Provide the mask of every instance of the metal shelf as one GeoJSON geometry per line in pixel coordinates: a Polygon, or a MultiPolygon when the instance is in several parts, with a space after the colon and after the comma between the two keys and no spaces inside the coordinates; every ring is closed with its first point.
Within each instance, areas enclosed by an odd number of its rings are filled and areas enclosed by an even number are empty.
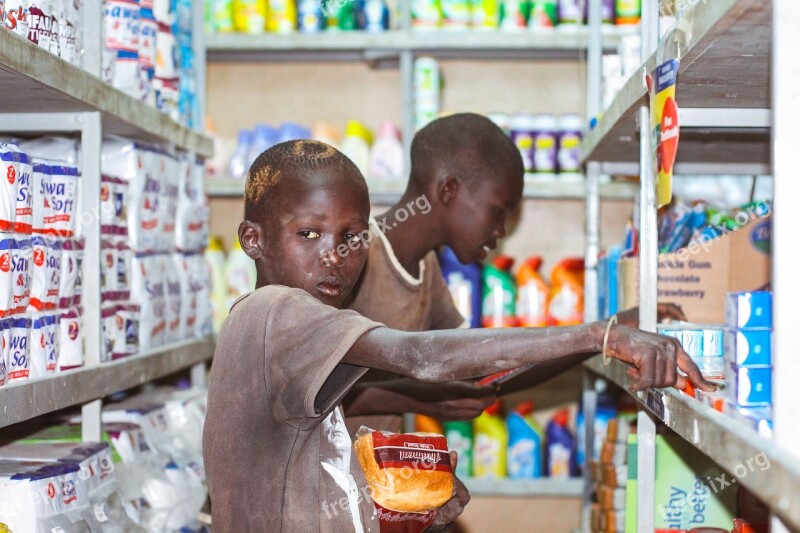
{"type": "Polygon", "coordinates": [[[104,134],[114,134],[141,141],[171,143],[182,149],[195,152],[198,156],[209,157],[214,152],[211,138],[178,124],[163,113],[109,86],[96,77],[77,67],[72,65],[10,31],[0,31],[0,84],[6,97],[0,99],[0,113],[87,112],[99,111],[102,115],[102,125],[104,134]]]}
{"type": "MultiPolygon", "coordinates": [[[[682,58],[677,80],[676,99],[680,108],[681,136],[676,165],[719,161],[735,169],[737,165],[756,163],[768,168],[770,160],[770,78],[772,2],[759,0],[715,0],[711,2],[699,2],[686,18],[685,34],[688,46],[682,58]]],[[[616,162],[627,163],[639,161],[639,126],[637,122],[638,109],[648,101],[643,77],[657,66],[655,53],[626,84],[592,130],[587,133],[582,148],[583,161],[616,162]]]]}
{"type": "MultiPolygon", "coordinates": [[[[578,180],[542,179],[532,178],[526,178],[524,188],[523,197],[529,199],[572,200],[584,200],[586,192],[585,181],[582,177],[578,180]]],[[[405,189],[405,181],[399,180],[377,182],[368,181],[371,203],[378,205],[386,205],[396,203],[405,189]]],[[[208,178],[206,182],[206,191],[211,198],[235,198],[242,197],[244,192],[244,180],[231,178],[208,178]]],[[[636,195],[639,189],[638,183],[617,181],[601,184],[600,193],[603,198],[614,200],[632,200],[636,195]]]]}
{"type": "MultiPolygon", "coordinates": [[[[267,60],[359,61],[397,58],[401,52],[408,51],[419,54],[432,54],[442,58],[509,59],[574,58],[586,49],[589,33],[585,26],[565,30],[508,32],[504,31],[440,30],[429,31],[415,30],[395,30],[379,33],[356,31],[349,32],[329,31],[313,34],[270,34],[254,35],[234,33],[206,35],[208,61],[267,60]]],[[[613,50],[623,36],[635,33],[635,27],[604,27],[604,46],[613,50]]]]}
{"type": "Polygon", "coordinates": [[[472,496],[530,497],[571,498],[580,498],[583,494],[584,486],[582,478],[575,478],[566,480],[542,478],[538,479],[524,480],[480,478],[461,478],[472,496]]]}
{"type": "Polygon", "coordinates": [[[80,368],[55,374],[50,377],[13,383],[0,388],[0,428],[71,406],[86,403],[148,382],[211,359],[214,351],[214,343],[209,339],[186,341],[115,361],[80,368]]]}
{"type": "MultiPolygon", "coordinates": [[[[747,474],[735,479],[755,494],[791,527],[800,528],[800,465],[794,457],[751,429],[676,390],[650,390],[645,393],[632,395],[636,400],[662,423],[674,431],[730,473],[747,468],[747,474]],[[765,469],[748,468],[746,462],[763,453],[769,458],[769,467],[765,469]]],[[[614,360],[608,367],[604,367],[600,355],[584,364],[590,370],[612,381],[627,391],[630,382],[626,375],[628,367],[614,360]]]]}

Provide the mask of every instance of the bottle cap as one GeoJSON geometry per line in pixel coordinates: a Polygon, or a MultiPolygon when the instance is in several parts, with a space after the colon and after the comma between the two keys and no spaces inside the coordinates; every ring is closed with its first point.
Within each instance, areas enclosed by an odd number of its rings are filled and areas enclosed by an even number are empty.
{"type": "Polygon", "coordinates": [[[337,146],[341,143],[341,135],[338,129],[333,124],[322,121],[314,123],[312,130],[312,137],[313,139],[337,146]]]}
{"type": "Polygon", "coordinates": [[[522,416],[526,416],[530,414],[534,411],[535,404],[534,404],[533,400],[529,399],[521,403],[515,408],[515,412],[522,416]]]}
{"type": "Polygon", "coordinates": [[[502,409],[503,404],[502,400],[498,399],[486,408],[484,412],[487,414],[494,416],[499,414],[502,409]]]}
{"type": "Polygon", "coordinates": [[[346,123],[345,136],[348,137],[359,137],[366,141],[370,145],[372,144],[373,136],[372,132],[364,125],[358,121],[351,120],[346,123]]]}
{"type": "Polygon", "coordinates": [[[493,259],[492,264],[497,268],[504,271],[510,271],[512,267],[514,262],[514,258],[506,255],[498,255],[493,259]]]}
{"type": "Polygon", "coordinates": [[[569,414],[568,410],[564,409],[565,410],[561,410],[554,414],[553,419],[554,423],[562,427],[567,427],[569,419],[569,414]]]}
{"type": "Polygon", "coordinates": [[[525,265],[537,271],[540,269],[542,262],[542,256],[532,256],[526,260],[525,265]]]}
{"type": "Polygon", "coordinates": [[[380,123],[378,131],[378,137],[391,137],[400,140],[401,138],[400,130],[398,128],[394,123],[387,121],[380,123]]]}
{"type": "MultiPolygon", "coordinates": [[[[213,235],[209,237],[208,251],[224,251],[224,247],[221,238],[217,235],[213,235]]],[[[238,239],[235,240],[238,242],[238,239]]]]}

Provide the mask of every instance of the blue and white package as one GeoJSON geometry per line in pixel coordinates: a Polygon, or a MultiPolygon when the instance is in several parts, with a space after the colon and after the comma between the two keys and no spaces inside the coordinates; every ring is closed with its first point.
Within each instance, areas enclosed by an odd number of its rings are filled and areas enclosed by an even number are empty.
{"type": "Polygon", "coordinates": [[[730,392],[728,397],[737,405],[742,407],[769,406],[772,402],[772,388],[771,379],[772,369],[768,367],[749,368],[732,365],[727,365],[726,383],[730,392]]]}
{"type": "Polygon", "coordinates": [[[699,358],[703,356],[703,330],[697,329],[684,329],[680,338],[684,350],[691,358],[699,358]]]}
{"type": "Polygon", "coordinates": [[[730,364],[734,364],[741,367],[751,367],[772,366],[772,332],[769,330],[727,330],[725,333],[725,357],[730,364]]]}
{"type": "Polygon", "coordinates": [[[723,332],[721,329],[703,329],[703,357],[721,357],[725,353],[724,349],[723,332]]]}
{"type": "Polygon", "coordinates": [[[760,291],[758,292],[748,292],[728,293],[726,303],[726,326],[731,329],[745,329],[760,328],[769,329],[773,328],[772,313],[772,293],[768,291],[760,291]]]}

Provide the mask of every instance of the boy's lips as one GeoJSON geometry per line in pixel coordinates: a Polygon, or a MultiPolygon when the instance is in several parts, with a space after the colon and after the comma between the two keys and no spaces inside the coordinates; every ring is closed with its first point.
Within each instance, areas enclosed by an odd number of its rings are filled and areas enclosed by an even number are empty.
{"type": "Polygon", "coordinates": [[[344,286],[343,281],[339,278],[331,276],[324,279],[316,286],[318,291],[330,298],[338,298],[344,293],[344,286]]]}

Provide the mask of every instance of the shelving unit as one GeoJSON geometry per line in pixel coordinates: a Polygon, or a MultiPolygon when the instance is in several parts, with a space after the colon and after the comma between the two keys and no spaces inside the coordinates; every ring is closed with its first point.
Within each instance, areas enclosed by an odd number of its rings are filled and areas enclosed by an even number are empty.
{"type": "MultiPolygon", "coordinates": [[[[681,127],[675,174],[774,174],[776,205],[798,193],[792,154],[798,140],[796,124],[800,99],[796,89],[800,74],[796,51],[800,45],[796,29],[800,16],[797,3],[790,0],[719,0],[695,3],[684,19],[682,37],[684,44],[676,94],[681,127]]],[[[798,465],[798,423],[791,413],[798,398],[796,383],[800,370],[794,354],[800,345],[800,336],[790,321],[796,314],[796,273],[800,265],[796,244],[790,237],[791,208],[781,205],[773,222],[773,285],[776,319],[773,384],[775,439],[768,441],[750,428],[674,390],[654,391],[633,395],[640,407],[639,419],[637,531],[653,531],[656,424],[668,427],[720,465],[769,506],[774,516],[772,531],[800,530],[800,469],[798,465]],[[761,452],[771,461],[768,469],[737,476],[737,469],[761,452]]],[[[587,288],[586,301],[596,301],[599,236],[599,175],[614,172],[638,173],[641,168],[639,300],[641,328],[655,332],[657,281],[657,236],[654,180],[648,130],[649,114],[644,75],[655,68],[659,56],[656,51],[658,0],[646,0],[643,4],[643,63],[585,138],[582,152],[587,174],[587,288]]],[[[627,389],[626,367],[614,362],[606,368],[597,357],[585,365],[591,374],[601,376],[627,389]]],[[[588,435],[591,431],[596,397],[588,388],[584,393],[588,435]]],[[[599,64],[601,49],[590,46],[589,63],[599,64]]],[[[587,321],[596,319],[596,310],[587,310],[587,321]]]]}
{"type": "Polygon", "coordinates": [[[535,497],[566,498],[575,498],[580,497],[583,491],[583,481],[577,478],[562,480],[544,478],[528,480],[496,479],[484,478],[466,478],[462,480],[466,485],[472,496],[535,497]]]}
{"type": "MultiPolygon", "coordinates": [[[[574,58],[586,50],[589,32],[585,26],[566,30],[508,32],[504,31],[441,30],[437,31],[405,30],[394,30],[378,33],[360,31],[342,32],[331,31],[313,34],[272,34],[252,35],[232,33],[208,35],[207,40],[207,56],[210,61],[261,60],[278,61],[282,60],[371,61],[379,59],[399,58],[401,52],[412,52],[416,54],[434,54],[440,57],[475,59],[519,59],[574,58]]],[[[622,37],[636,32],[633,27],[604,27],[604,47],[615,48],[622,37]]]]}
{"type": "MultiPolygon", "coordinates": [[[[523,197],[529,199],[570,200],[579,200],[585,197],[586,189],[583,177],[578,180],[547,179],[527,178],[523,192],[523,197]]],[[[373,204],[380,205],[392,204],[399,200],[405,189],[405,183],[402,179],[384,181],[379,183],[368,181],[369,188],[372,192],[370,196],[373,204]]],[[[242,197],[244,192],[244,180],[231,178],[211,178],[206,180],[206,189],[210,198],[233,198],[242,197]]],[[[600,187],[600,193],[603,198],[618,200],[633,200],[638,190],[638,183],[620,181],[604,183],[600,187]]]]}
{"type": "MultiPolygon", "coordinates": [[[[100,242],[100,160],[103,135],[112,134],[143,142],[168,144],[191,157],[205,158],[212,155],[213,143],[209,137],[178,124],[157,110],[103,83],[99,77],[103,3],[99,0],[85,0],[82,5],[83,15],[84,70],[68,63],[9,31],[0,28],[0,83],[4,96],[0,101],[0,133],[29,135],[59,132],[79,136],[81,140],[80,165],[81,169],[80,210],[75,217],[82,222],[85,241],[82,280],[83,333],[85,354],[83,367],[38,379],[9,384],[0,389],[0,428],[73,405],[82,405],[82,438],[87,441],[99,441],[101,437],[101,401],[107,395],[136,386],[191,366],[193,382],[201,384],[204,378],[204,362],[213,357],[213,344],[211,338],[188,340],[114,362],[100,363],[102,335],[101,329],[100,242]]],[[[198,3],[194,16],[202,18],[202,3],[198,3]]]]}

